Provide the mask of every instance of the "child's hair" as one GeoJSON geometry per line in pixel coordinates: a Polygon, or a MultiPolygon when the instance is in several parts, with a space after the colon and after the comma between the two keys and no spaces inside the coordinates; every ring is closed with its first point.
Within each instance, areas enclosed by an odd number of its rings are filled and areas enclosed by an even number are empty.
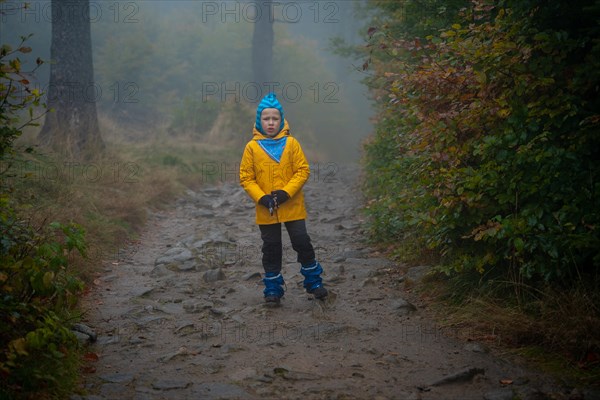
{"type": "Polygon", "coordinates": [[[280,132],[284,125],[284,114],[283,107],[277,99],[275,93],[270,92],[262,99],[257,108],[257,110],[255,126],[258,131],[264,134],[261,124],[261,114],[264,109],[269,108],[273,108],[277,109],[280,113],[281,117],[281,121],[279,129],[280,132]]]}

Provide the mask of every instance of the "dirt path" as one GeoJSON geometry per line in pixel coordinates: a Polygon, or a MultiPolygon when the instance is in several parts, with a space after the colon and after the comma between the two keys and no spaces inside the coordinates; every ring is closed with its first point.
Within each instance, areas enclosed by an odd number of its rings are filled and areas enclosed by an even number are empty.
{"type": "MultiPolygon", "coordinates": [[[[372,256],[363,239],[357,182],[358,168],[331,166],[314,171],[305,189],[308,212],[308,229],[325,271],[324,279],[332,294],[326,302],[315,301],[302,290],[302,277],[284,230],[284,275],[288,288],[280,308],[266,308],[262,298],[260,236],[254,221],[253,204],[236,182],[228,182],[198,191],[177,202],[171,210],[154,216],[139,244],[129,248],[119,265],[109,263],[95,290],[87,299],[87,323],[98,333],[98,341],[90,347],[100,359],[90,364],[97,370],[86,377],[87,399],[472,399],[511,399],[515,393],[523,399],[533,399],[558,390],[536,375],[490,355],[481,344],[450,339],[428,319],[422,309],[405,301],[401,278],[388,272],[393,266],[388,260],[372,256]],[[502,386],[501,379],[513,380],[512,385],[502,386]]],[[[407,273],[418,276],[424,268],[414,268],[407,273]]]]}

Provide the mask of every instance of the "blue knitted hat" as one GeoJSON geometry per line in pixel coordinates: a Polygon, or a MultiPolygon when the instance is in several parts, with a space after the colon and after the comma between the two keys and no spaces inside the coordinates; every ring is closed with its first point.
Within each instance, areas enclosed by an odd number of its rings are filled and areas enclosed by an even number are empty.
{"type": "Polygon", "coordinates": [[[261,114],[264,109],[269,108],[273,108],[277,109],[280,113],[281,117],[281,123],[279,129],[280,132],[284,125],[284,112],[282,106],[277,99],[275,93],[270,92],[261,101],[258,106],[257,110],[256,121],[255,126],[257,130],[264,134],[261,124],[261,114]]]}

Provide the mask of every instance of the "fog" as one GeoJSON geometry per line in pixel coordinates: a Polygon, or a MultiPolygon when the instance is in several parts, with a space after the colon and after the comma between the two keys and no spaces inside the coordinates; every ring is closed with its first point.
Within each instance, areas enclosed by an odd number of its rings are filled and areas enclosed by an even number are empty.
{"type": "MultiPolygon", "coordinates": [[[[195,135],[197,140],[239,147],[250,138],[256,101],[270,90],[275,91],[282,104],[293,135],[299,138],[312,161],[353,161],[359,158],[361,142],[371,131],[370,117],[372,113],[366,87],[361,84],[366,75],[356,67],[362,62],[337,55],[332,51],[331,40],[337,36],[350,44],[363,44],[360,31],[366,23],[355,14],[356,5],[364,1],[273,1],[271,8],[274,22],[273,75],[267,84],[254,81],[251,61],[253,28],[259,17],[256,12],[258,3],[253,1],[138,1],[98,1],[90,3],[90,11],[95,81],[93,86],[73,81],[73,90],[84,90],[89,100],[96,102],[102,124],[121,127],[117,133],[124,140],[140,141],[161,134],[176,137],[183,134],[195,135]]],[[[21,58],[24,63],[34,67],[37,56],[50,62],[51,22],[53,18],[49,1],[32,1],[26,10],[10,6],[21,3],[7,1],[0,4],[4,11],[0,30],[1,42],[17,45],[20,36],[34,35],[26,42],[34,50],[21,58]]],[[[36,71],[34,85],[47,89],[50,69],[47,62],[36,71]]]]}

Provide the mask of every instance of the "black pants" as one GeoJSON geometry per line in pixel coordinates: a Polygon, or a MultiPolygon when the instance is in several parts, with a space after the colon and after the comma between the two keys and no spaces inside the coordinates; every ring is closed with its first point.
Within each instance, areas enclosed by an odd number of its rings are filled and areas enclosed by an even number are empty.
{"type": "MultiPolygon", "coordinates": [[[[262,260],[265,272],[280,273],[282,266],[282,246],[281,223],[265,225],[259,225],[263,242],[262,251],[263,255],[262,260]]],[[[297,260],[303,265],[309,264],[315,261],[315,253],[309,236],[306,229],[305,220],[297,220],[284,223],[288,232],[293,248],[298,254],[297,260]]]]}

